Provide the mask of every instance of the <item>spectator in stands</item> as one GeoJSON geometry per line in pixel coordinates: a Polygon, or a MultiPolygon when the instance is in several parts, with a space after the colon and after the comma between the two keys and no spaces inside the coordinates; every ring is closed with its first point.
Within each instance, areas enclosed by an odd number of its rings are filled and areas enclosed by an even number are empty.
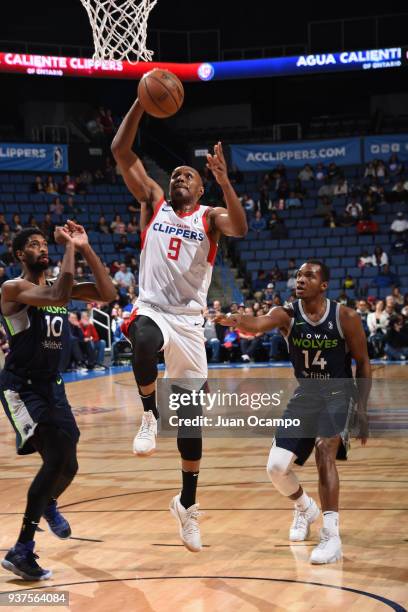
{"type": "Polygon", "coordinates": [[[348,196],[348,184],[346,179],[342,177],[337,180],[336,186],[335,184],[333,192],[334,197],[348,196]]]}
{"type": "Polygon", "coordinates": [[[379,268],[378,274],[374,277],[372,282],[372,286],[379,288],[383,288],[390,287],[395,285],[399,285],[399,279],[397,275],[390,271],[388,263],[383,265],[383,266],[379,268]]]}
{"type": "Polygon", "coordinates": [[[70,195],[71,196],[75,195],[77,185],[75,179],[74,179],[68,174],[66,174],[63,179],[62,183],[60,185],[59,190],[60,194],[70,195]]]}
{"type": "Polygon", "coordinates": [[[0,234],[2,234],[4,227],[7,223],[7,221],[3,213],[0,213],[0,234]]]}
{"type": "Polygon", "coordinates": [[[312,168],[309,164],[304,164],[306,165],[302,168],[298,174],[298,179],[303,182],[313,181],[314,177],[314,172],[312,168]]]}
{"type": "Polygon", "coordinates": [[[337,227],[337,217],[335,211],[333,211],[327,215],[326,216],[323,223],[324,227],[335,228],[337,227]]]}
{"type": "Polygon", "coordinates": [[[76,282],[85,282],[89,281],[89,277],[87,274],[86,275],[82,266],[78,265],[76,268],[75,273],[75,277],[74,277],[76,282]]]}
{"type": "Polygon", "coordinates": [[[294,289],[296,285],[296,278],[298,269],[296,265],[296,261],[294,258],[290,258],[288,263],[287,276],[287,288],[290,289],[294,289]]]}
{"type": "Polygon", "coordinates": [[[364,299],[359,299],[356,305],[356,311],[360,316],[362,323],[363,328],[366,334],[367,337],[370,334],[367,323],[367,319],[369,312],[369,307],[367,301],[364,299]]]}
{"type": "Polygon", "coordinates": [[[392,193],[390,199],[393,202],[400,202],[407,201],[408,197],[408,192],[405,187],[404,181],[402,180],[398,180],[396,184],[392,187],[392,193]]]}
{"type": "Polygon", "coordinates": [[[41,193],[45,192],[45,185],[41,177],[40,176],[36,176],[34,183],[32,185],[32,191],[35,193],[41,193]]]}
{"type": "Polygon", "coordinates": [[[127,254],[133,252],[133,247],[129,241],[126,234],[121,236],[119,242],[116,242],[115,247],[116,252],[124,254],[127,254]]]}
{"type": "Polygon", "coordinates": [[[4,266],[0,266],[0,287],[2,286],[4,282],[5,282],[10,279],[9,278],[6,272],[6,268],[4,266]]]}
{"type": "Polygon", "coordinates": [[[328,196],[324,196],[320,198],[317,206],[314,213],[314,216],[323,217],[327,218],[326,217],[330,215],[333,211],[332,203],[328,196]]]}
{"type": "Polygon", "coordinates": [[[119,325],[115,325],[115,331],[113,332],[112,339],[111,355],[112,365],[119,365],[119,356],[121,352],[129,352],[129,359],[131,356],[131,346],[129,342],[126,337],[123,333],[121,329],[121,324],[125,321],[131,316],[129,311],[122,311],[122,317],[119,325]]]}
{"type": "Polygon", "coordinates": [[[398,315],[390,318],[389,323],[385,337],[385,353],[388,359],[393,360],[400,360],[404,361],[408,359],[408,334],[404,326],[404,321],[402,316],[398,315]]]}
{"type": "Polygon", "coordinates": [[[331,198],[333,195],[334,190],[333,186],[329,183],[329,179],[325,176],[323,183],[319,189],[318,190],[317,194],[319,198],[331,198]]]}
{"type": "Polygon", "coordinates": [[[251,214],[254,212],[255,208],[255,203],[253,199],[246,193],[240,198],[241,203],[247,214],[251,214]]]}
{"type": "Polygon", "coordinates": [[[70,218],[72,218],[84,211],[81,207],[79,207],[75,200],[73,196],[68,196],[66,201],[65,208],[65,214],[70,218]]]}
{"type": "Polygon", "coordinates": [[[12,218],[12,223],[11,228],[14,233],[17,233],[22,230],[22,226],[23,227],[21,222],[20,215],[18,214],[14,214],[12,218]]]}
{"type": "Polygon", "coordinates": [[[373,357],[380,357],[383,355],[384,345],[384,339],[388,324],[388,316],[384,308],[384,300],[377,300],[375,307],[375,311],[368,314],[367,317],[367,324],[369,331],[369,336],[368,340],[370,351],[370,355],[373,357]]]}
{"type": "Polygon", "coordinates": [[[257,205],[257,212],[261,212],[261,215],[265,215],[269,209],[272,205],[272,201],[270,199],[269,189],[266,186],[260,187],[259,198],[257,205]]]}
{"type": "Polygon", "coordinates": [[[110,234],[110,227],[104,215],[101,215],[95,228],[95,230],[99,232],[99,233],[110,234]]]}
{"type": "Polygon", "coordinates": [[[377,178],[383,179],[386,177],[387,173],[387,169],[385,163],[380,159],[381,160],[376,160],[374,161],[375,165],[375,169],[377,178]]]}
{"type": "Polygon", "coordinates": [[[268,223],[268,226],[271,232],[271,238],[278,239],[283,239],[287,237],[288,231],[285,225],[283,220],[278,215],[276,211],[272,211],[270,219],[268,223]]]}
{"type": "Polygon", "coordinates": [[[366,167],[365,170],[364,174],[364,178],[373,178],[377,176],[376,173],[376,169],[374,163],[375,162],[369,162],[366,167]]]}
{"type": "Polygon", "coordinates": [[[79,181],[88,187],[93,183],[93,178],[92,174],[89,170],[85,169],[80,173],[79,177],[79,181]]]}
{"type": "Polygon", "coordinates": [[[131,286],[137,284],[133,273],[129,270],[125,263],[120,263],[119,269],[114,276],[114,280],[120,288],[124,288],[127,289],[131,286]]]}
{"type": "Polygon", "coordinates": [[[58,195],[58,188],[52,177],[53,176],[48,176],[46,182],[45,188],[45,192],[52,195],[58,195]]]}
{"type": "Polygon", "coordinates": [[[13,264],[16,263],[13,252],[12,245],[8,244],[5,251],[1,252],[0,255],[0,264],[1,264],[7,267],[8,266],[13,264]]]}
{"type": "Polygon", "coordinates": [[[394,299],[394,305],[397,312],[400,312],[403,307],[404,303],[404,297],[401,293],[399,287],[395,286],[392,290],[391,294],[394,299]]]}
{"type": "Polygon", "coordinates": [[[336,164],[335,162],[331,162],[328,167],[327,172],[328,179],[331,181],[338,178],[341,174],[340,170],[336,164]]]}
{"type": "Polygon", "coordinates": [[[260,299],[262,298],[262,294],[263,290],[267,287],[268,281],[266,274],[264,270],[259,270],[257,277],[253,284],[253,290],[255,298],[259,300],[260,299]]]}
{"type": "Polygon", "coordinates": [[[390,232],[396,237],[401,238],[405,238],[408,230],[408,220],[404,217],[404,213],[401,211],[397,213],[395,218],[391,224],[390,228],[390,232]]]}
{"type": "Polygon", "coordinates": [[[261,210],[257,210],[255,214],[255,216],[250,222],[249,226],[250,230],[254,231],[258,233],[266,229],[266,221],[262,216],[261,210]]]}
{"type": "Polygon", "coordinates": [[[13,241],[16,232],[12,231],[9,225],[10,224],[5,224],[3,228],[2,237],[2,242],[5,243],[10,243],[13,241]]]}
{"type": "Polygon", "coordinates": [[[275,283],[279,281],[283,280],[283,273],[280,269],[278,265],[275,265],[272,269],[269,276],[270,280],[274,282],[275,283]]]}
{"type": "Polygon", "coordinates": [[[273,282],[269,282],[271,283],[268,283],[263,293],[262,299],[266,302],[268,302],[272,303],[274,295],[274,286],[275,286],[273,282]]]}
{"type": "Polygon", "coordinates": [[[216,325],[214,320],[216,315],[216,309],[210,308],[205,316],[204,330],[205,344],[206,348],[209,350],[210,358],[210,362],[215,363],[219,363],[220,347],[221,343],[218,337],[217,332],[216,325]]]}
{"type": "Polygon", "coordinates": [[[374,250],[374,253],[372,257],[372,265],[375,266],[382,267],[380,266],[388,265],[389,261],[388,255],[383,250],[381,246],[376,246],[374,250]]]}
{"type": "Polygon", "coordinates": [[[349,274],[347,274],[343,282],[342,286],[345,291],[347,290],[354,289],[355,287],[355,282],[351,275],[349,274]]]}
{"type": "Polygon", "coordinates": [[[315,175],[316,181],[323,182],[325,179],[327,175],[327,171],[323,164],[322,163],[318,163],[316,167],[316,171],[315,175]]]}
{"type": "Polygon", "coordinates": [[[336,299],[336,301],[342,305],[349,307],[351,307],[353,306],[353,302],[349,297],[345,291],[343,290],[336,299]]]}
{"type": "Polygon", "coordinates": [[[276,189],[276,194],[278,199],[281,199],[286,201],[289,197],[290,193],[290,189],[289,184],[286,180],[282,178],[279,183],[279,186],[277,190],[276,189]]]}
{"type": "Polygon", "coordinates": [[[352,196],[351,200],[347,205],[345,211],[347,213],[355,220],[359,219],[362,217],[363,209],[361,205],[357,200],[356,196],[352,196]]]}
{"type": "Polygon", "coordinates": [[[358,263],[358,267],[361,268],[365,267],[373,265],[372,264],[372,255],[371,257],[365,249],[359,258],[358,263]]]}
{"type": "Polygon", "coordinates": [[[105,369],[103,364],[104,362],[106,343],[104,339],[101,339],[92,320],[90,318],[88,311],[81,312],[80,327],[84,335],[84,341],[91,343],[92,348],[96,353],[96,364],[94,368],[96,370],[103,370],[105,369]]]}
{"type": "Polygon", "coordinates": [[[404,296],[404,302],[401,310],[401,314],[403,315],[405,319],[408,319],[408,294],[407,292],[404,296]]]}
{"type": "Polygon", "coordinates": [[[50,213],[46,213],[43,220],[40,224],[40,228],[41,230],[45,235],[47,239],[47,241],[52,242],[54,241],[53,236],[54,238],[54,223],[52,222],[52,218],[50,213]]]}
{"type": "Polygon", "coordinates": [[[136,215],[133,215],[127,225],[127,232],[131,234],[137,234],[140,230],[140,228],[137,217],[136,215]]]}
{"type": "Polygon", "coordinates": [[[50,205],[49,210],[50,212],[58,217],[62,216],[64,212],[64,205],[61,200],[59,196],[58,196],[56,197],[55,197],[50,205]]]}
{"type": "Polygon", "coordinates": [[[68,316],[70,341],[70,352],[66,363],[61,365],[62,370],[66,371],[69,366],[73,365],[75,369],[92,370],[94,366],[95,352],[91,350],[92,348],[90,344],[86,343],[79,321],[77,313],[71,311],[68,316]]]}
{"type": "Polygon", "coordinates": [[[118,225],[123,224],[123,220],[121,218],[120,214],[116,214],[113,220],[110,225],[110,229],[112,233],[115,233],[115,230],[118,225]]]}
{"type": "Polygon", "coordinates": [[[126,235],[126,225],[124,221],[122,220],[121,222],[117,223],[116,224],[114,229],[113,232],[116,235],[126,235]]]}
{"type": "Polygon", "coordinates": [[[398,157],[396,153],[392,153],[391,157],[389,158],[388,165],[388,171],[390,176],[393,177],[399,176],[402,173],[403,169],[402,163],[400,162],[398,157]]]}
{"type": "MultiPolygon", "coordinates": [[[[261,343],[261,339],[262,333],[256,333],[258,334],[243,331],[238,328],[239,339],[241,354],[241,361],[246,362],[254,361],[255,356],[256,352],[260,349],[261,343]]],[[[254,313],[252,307],[245,307],[245,314],[254,316],[254,313]]]]}
{"type": "Polygon", "coordinates": [[[286,208],[300,208],[302,207],[302,203],[301,201],[294,191],[289,192],[289,196],[286,200],[286,208]]]}

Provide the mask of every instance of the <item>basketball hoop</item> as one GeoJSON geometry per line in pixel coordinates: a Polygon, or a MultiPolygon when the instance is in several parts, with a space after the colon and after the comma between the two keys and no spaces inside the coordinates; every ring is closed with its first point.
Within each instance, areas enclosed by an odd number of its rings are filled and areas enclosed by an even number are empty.
{"type": "Polygon", "coordinates": [[[126,60],[133,64],[139,61],[151,61],[154,52],[146,48],[147,30],[147,23],[150,12],[156,4],[158,0],[80,0],[87,12],[92,30],[95,50],[93,57],[93,61],[114,60],[126,60]]]}

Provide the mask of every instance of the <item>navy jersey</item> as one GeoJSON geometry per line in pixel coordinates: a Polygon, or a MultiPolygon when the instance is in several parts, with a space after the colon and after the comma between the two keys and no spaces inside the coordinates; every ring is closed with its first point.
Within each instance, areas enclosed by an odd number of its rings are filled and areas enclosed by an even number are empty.
{"type": "Polygon", "coordinates": [[[10,316],[2,316],[3,322],[9,341],[10,351],[6,357],[4,369],[26,379],[50,379],[58,374],[62,351],[69,338],[68,309],[64,306],[25,306],[17,313],[10,316]]]}
{"type": "Polygon", "coordinates": [[[345,341],[340,323],[339,314],[340,304],[327,298],[325,312],[319,322],[312,322],[303,311],[301,300],[293,302],[293,316],[289,333],[286,339],[288,344],[289,355],[295,371],[295,376],[299,379],[319,379],[348,378],[352,377],[351,356],[345,341]]]}

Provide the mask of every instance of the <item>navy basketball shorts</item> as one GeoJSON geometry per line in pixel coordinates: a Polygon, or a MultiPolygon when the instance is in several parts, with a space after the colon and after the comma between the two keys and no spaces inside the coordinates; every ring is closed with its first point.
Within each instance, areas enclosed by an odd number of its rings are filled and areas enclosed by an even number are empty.
{"type": "Polygon", "coordinates": [[[65,393],[64,383],[60,375],[46,381],[32,381],[21,378],[8,371],[3,370],[0,375],[0,398],[6,414],[16,433],[16,441],[17,453],[21,455],[30,454],[36,452],[31,439],[38,424],[53,425],[64,431],[76,445],[81,435],[65,393]]]}
{"type": "Polygon", "coordinates": [[[301,422],[297,432],[293,426],[288,437],[288,430],[278,426],[275,436],[275,445],[294,453],[296,457],[295,463],[302,466],[312,453],[317,439],[322,438],[330,438],[340,436],[341,440],[337,454],[337,459],[346,460],[349,447],[349,426],[354,412],[355,400],[349,389],[336,390],[326,395],[316,394],[312,395],[303,393],[299,387],[288,404],[282,416],[283,419],[297,419],[301,422]]]}

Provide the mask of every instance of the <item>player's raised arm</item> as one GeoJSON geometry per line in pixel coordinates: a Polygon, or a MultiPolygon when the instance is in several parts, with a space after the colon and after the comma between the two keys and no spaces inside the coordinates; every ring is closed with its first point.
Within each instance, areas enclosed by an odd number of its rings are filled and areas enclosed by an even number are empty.
{"type": "Polygon", "coordinates": [[[285,308],[277,306],[271,309],[267,315],[261,316],[257,316],[241,314],[221,315],[217,315],[215,318],[215,322],[228,327],[234,327],[247,332],[254,333],[264,333],[278,327],[286,336],[289,331],[291,321],[291,317],[289,313],[285,308]]]}
{"type": "Polygon", "coordinates": [[[358,412],[360,431],[358,437],[363,445],[366,443],[368,436],[367,402],[371,388],[372,380],[372,375],[370,362],[368,354],[366,337],[359,314],[350,308],[342,306],[340,309],[340,322],[346,342],[348,346],[352,356],[356,362],[356,380],[358,391],[358,412]]]}
{"type": "MultiPolygon", "coordinates": [[[[70,299],[74,279],[75,259],[75,245],[67,229],[63,227],[57,227],[54,234],[56,243],[65,245],[65,251],[60,272],[56,281],[52,286],[46,285],[37,285],[23,278],[8,281],[3,284],[1,296],[2,313],[6,315],[15,309],[15,304],[22,304],[34,306],[64,306],[70,299]]],[[[33,235],[29,246],[34,250],[38,251],[38,261],[44,260],[48,260],[48,252],[46,240],[44,238],[40,243],[40,235],[33,235]]]]}
{"type": "Polygon", "coordinates": [[[117,293],[114,285],[102,262],[90,245],[86,231],[82,226],[71,221],[67,221],[67,226],[76,249],[81,253],[90,268],[96,282],[90,282],[80,283],[72,287],[71,297],[77,300],[111,302],[116,298],[117,293]]]}
{"type": "MultiPolygon", "coordinates": [[[[152,179],[147,174],[141,161],[132,149],[140,122],[144,112],[140,103],[137,98],[136,100],[123,120],[112,143],[111,148],[112,153],[122,173],[125,183],[130,191],[142,205],[145,204],[150,208],[164,197],[163,191],[159,185],[152,179]]],[[[141,221],[141,230],[143,225],[141,221]]]]}
{"type": "Polygon", "coordinates": [[[219,232],[225,235],[235,237],[242,237],[246,235],[248,231],[248,227],[245,212],[241,203],[237,195],[228,178],[227,165],[224,156],[221,141],[214,146],[214,155],[207,154],[207,166],[212,172],[217,182],[220,186],[223,192],[224,198],[227,205],[227,209],[220,207],[214,208],[211,212],[209,217],[212,227],[219,232]]]}

